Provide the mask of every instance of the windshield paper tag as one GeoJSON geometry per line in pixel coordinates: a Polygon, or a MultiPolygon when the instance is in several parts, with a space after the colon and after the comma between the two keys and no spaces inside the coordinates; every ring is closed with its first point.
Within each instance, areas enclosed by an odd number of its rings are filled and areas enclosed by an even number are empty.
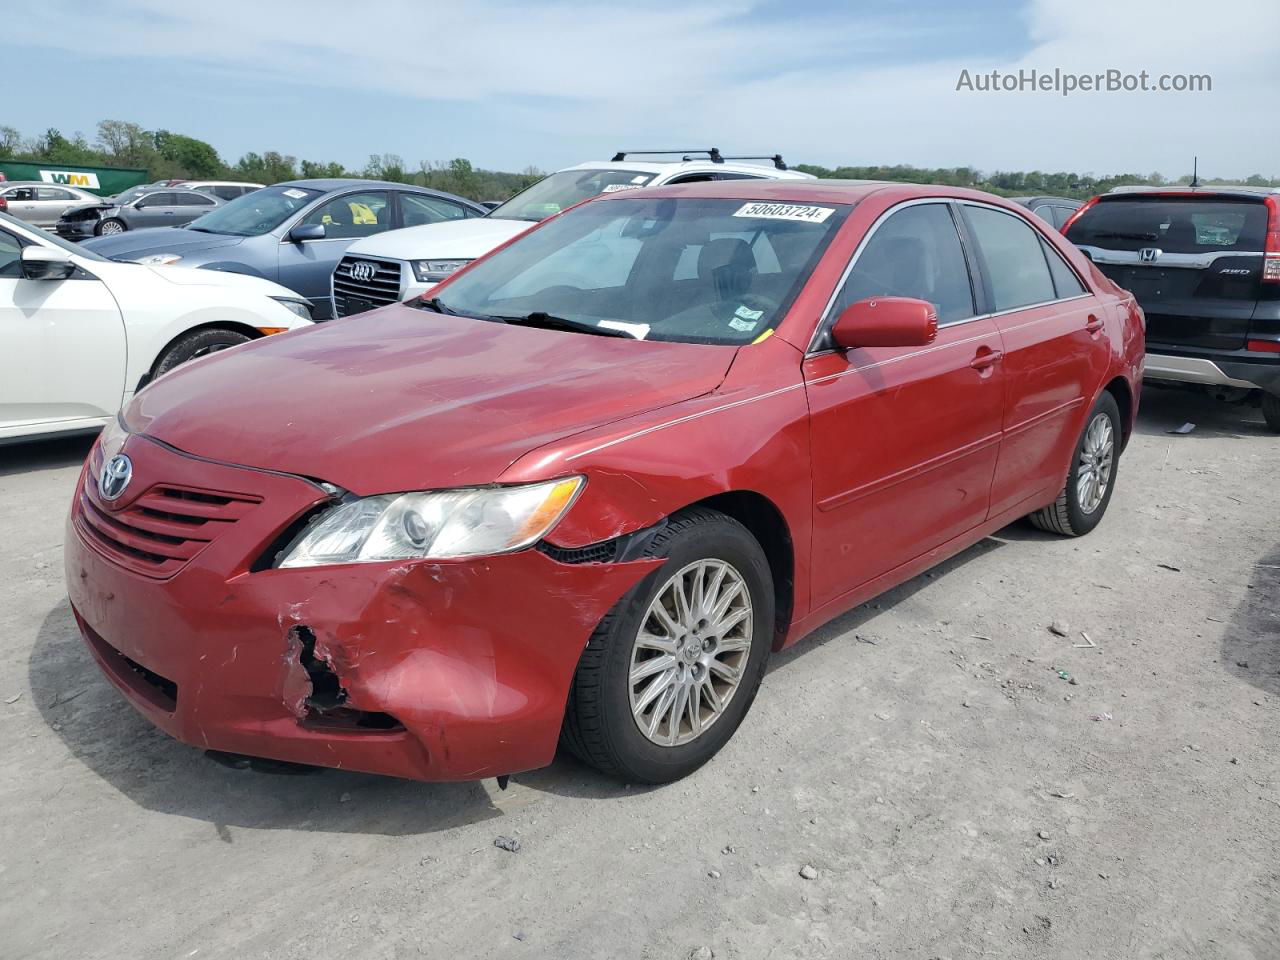
{"type": "Polygon", "coordinates": [[[809,205],[798,205],[763,202],[752,202],[743,205],[733,216],[751,218],[785,220],[815,223],[823,223],[834,212],[834,208],[809,205]]]}
{"type": "Polygon", "coordinates": [[[294,199],[305,199],[307,195],[306,191],[301,190],[294,188],[290,188],[282,191],[283,195],[287,196],[294,199]]]}
{"type": "Polygon", "coordinates": [[[751,310],[744,305],[740,305],[728,323],[731,328],[737,331],[748,332],[756,328],[764,312],[763,310],[751,310]]]}
{"type": "Polygon", "coordinates": [[[650,328],[650,324],[639,324],[620,321],[603,320],[598,322],[597,326],[603,328],[617,330],[624,332],[638,339],[642,340],[646,338],[650,328]]]}
{"type": "Polygon", "coordinates": [[[640,185],[632,183],[615,183],[604,186],[602,193],[611,193],[634,189],[638,189],[640,185]]]}

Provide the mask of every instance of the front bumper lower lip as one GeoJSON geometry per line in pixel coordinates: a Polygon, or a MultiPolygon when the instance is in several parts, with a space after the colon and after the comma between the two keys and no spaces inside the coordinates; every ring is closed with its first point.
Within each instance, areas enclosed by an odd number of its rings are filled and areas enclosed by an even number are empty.
{"type": "Polygon", "coordinates": [[[199,462],[135,436],[124,445],[134,464],[134,483],[145,489],[148,479],[180,484],[202,475],[205,487],[259,493],[264,503],[168,579],[146,578],[119,565],[79,534],[73,513],[67,524],[65,563],[70,600],[87,647],[113,685],[154,725],[187,744],[217,751],[424,780],[463,780],[510,774],[547,765],[554,756],[571,678],[590,633],[617,600],[661,562],[651,559],[612,563],[564,564],[535,549],[504,556],[445,563],[423,561],[247,572],[246,559],[274,536],[283,518],[264,516],[295,487],[290,516],[317,495],[314,487],[294,478],[256,476],[232,467],[199,462]],[[359,729],[323,722],[306,704],[314,688],[296,641],[303,627],[314,637],[314,652],[337,677],[350,710],[391,716],[396,729],[359,729]]]}

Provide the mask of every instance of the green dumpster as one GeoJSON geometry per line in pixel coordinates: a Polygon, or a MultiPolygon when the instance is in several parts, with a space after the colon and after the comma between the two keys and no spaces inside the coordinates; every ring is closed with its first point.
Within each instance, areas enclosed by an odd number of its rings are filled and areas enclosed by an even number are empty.
{"type": "Polygon", "coordinates": [[[148,182],[148,171],[140,168],[127,168],[0,160],[0,173],[6,181],[34,181],[73,186],[103,196],[111,196],[134,186],[148,182]]]}

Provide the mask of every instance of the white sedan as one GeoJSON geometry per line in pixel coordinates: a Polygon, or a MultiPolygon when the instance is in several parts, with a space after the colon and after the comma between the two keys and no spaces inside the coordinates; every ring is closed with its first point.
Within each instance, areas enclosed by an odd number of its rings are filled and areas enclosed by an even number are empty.
{"type": "Polygon", "coordinates": [[[0,442],[43,435],[93,430],[102,426],[145,384],[183,362],[257,338],[311,324],[309,302],[283,287],[263,279],[222,272],[113,262],[0,213],[0,442]]]}

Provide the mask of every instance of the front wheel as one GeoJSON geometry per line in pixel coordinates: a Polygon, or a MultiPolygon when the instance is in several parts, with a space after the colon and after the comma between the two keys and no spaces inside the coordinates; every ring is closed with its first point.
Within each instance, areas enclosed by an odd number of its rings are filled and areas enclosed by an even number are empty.
{"type": "Polygon", "coordinates": [[[1054,503],[1030,515],[1031,523],[1042,530],[1069,536],[1085,535],[1097,526],[1106,510],[1114,489],[1121,432],[1119,408],[1113,396],[1104,391],[1091,411],[1076,446],[1065,486],[1054,503]]]}
{"type": "Polygon", "coordinates": [[[600,770],[631,782],[664,783],[686,776],[711,758],[732,737],[755,697],[771,647],[774,624],[774,590],[769,564],[759,543],[738,521],[706,508],[691,508],[674,516],[645,552],[667,561],[621,599],[593,633],[582,656],[570,690],[562,741],[576,756],[600,770]]]}
{"type": "Polygon", "coordinates": [[[188,333],[174,342],[157,361],[153,371],[153,379],[162,375],[182,363],[247,342],[251,338],[242,332],[220,328],[207,328],[188,333]]]}
{"type": "Polygon", "coordinates": [[[1262,397],[1261,405],[1265,423],[1271,431],[1280,433],[1280,395],[1264,393],[1262,397]]]}
{"type": "Polygon", "coordinates": [[[127,230],[127,226],[122,220],[112,218],[103,221],[96,227],[95,232],[97,236],[108,236],[121,234],[127,230]]]}

